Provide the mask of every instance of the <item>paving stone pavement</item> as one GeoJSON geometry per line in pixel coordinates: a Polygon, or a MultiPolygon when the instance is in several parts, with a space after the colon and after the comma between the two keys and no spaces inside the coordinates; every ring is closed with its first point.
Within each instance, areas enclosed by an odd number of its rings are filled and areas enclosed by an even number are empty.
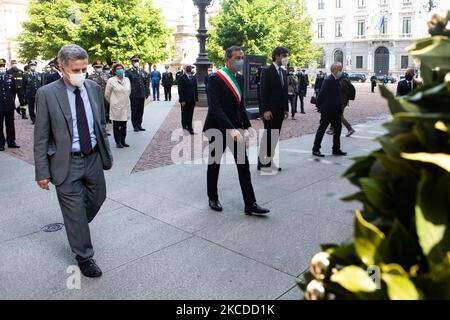
{"type": "MultiPolygon", "coordinates": [[[[115,167],[106,174],[108,197],[100,213],[91,225],[91,230],[97,261],[104,271],[103,277],[96,279],[81,278],[81,290],[67,288],[67,280],[70,275],[66,269],[75,263],[63,229],[51,233],[43,232],[41,228],[49,224],[63,222],[53,186],[50,191],[39,190],[35,184],[33,166],[6,153],[0,155],[0,255],[0,299],[269,299],[300,299],[302,294],[296,286],[297,279],[308,267],[311,256],[318,251],[321,242],[342,242],[351,236],[354,209],[359,207],[358,203],[342,203],[338,197],[354,192],[355,188],[339,176],[352,162],[351,157],[363,155],[379,146],[373,139],[384,132],[380,121],[373,121],[355,126],[359,133],[351,138],[342,138],[344,150],[349,152],[350,157],[340,158],[329,156],[322,160],[313,159],[311,152],[313,134],[281,141],[280,158],[284,170],[276,175],[260,175],[252,164],[252,178],[258,202],[272,210],[270,217],[260,218],[243,215],[243,205],[235,165],[222,165],[218,191],[225,210],[221,213],[211,212],[207,206],[206,185],[206,165],[199,163],[167,166],[132,174],[133,167],[170,110],[171,104],[162,102],[153,105],[145,118],[146,133],[129,135],[130,149],[113,149],[115,156],[115,167]]],[[[331,153],[331,136],[326,136],[322,152],[331,153]]],[[[256,153],[254,147],[249,149],[252,163],[256,162],[256,153]]]]}

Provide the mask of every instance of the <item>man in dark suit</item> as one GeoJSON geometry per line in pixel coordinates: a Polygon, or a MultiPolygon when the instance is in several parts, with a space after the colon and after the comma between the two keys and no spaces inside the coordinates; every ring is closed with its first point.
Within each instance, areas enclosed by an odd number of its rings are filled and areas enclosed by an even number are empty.
{"type": "MultiPolygon", "coordinates": [[[[272,162],[274,154],[279,138],[283,121],[289,116],[289,111],[288,82],[287,71],[281,67],[287,67],[289,52],[287,48],[283,47],[278,47],[273,50],[272,56],[273,64],[266,69],[262,74],[261,81],[261,96],[263,108],[264,126],[265,131],[262,139],[258,163],[258,171],[262,168],[268,168],[272,167],[272,162]]],[[[276,170],[281,171],[280,167],[276,170]]]]}
{"type": "Polygon", "coordinates": [[[178,81],[178,85],[179,101],[181,106],[182,116],[182,127],[186,130],[192,135],[194,134],[192,122],[194,111],[195,104],[198,100],[198,92],[197,81],[196,77],[192,75],[192,67],[188,65],[185,68],[184,74],[179,77],[178,81]]]}
{"type": "Polygon", "coordinates": [[[269,210],[261,207],[257,204],[251,181],[251,177],[245,142],[243,138],[244,130],[248,130],[249,135],[257,135],[251,125],[246,112],[243,99],[244,78],[237,72],[242,72],[244,63],[244,53],[240,47],[234,46],[227,49],[225,53],[225,67],[210,76],[208,87],[208,112],[204,127],[204,131],[210,142],[207,181],[209,204],[212,210],[219,211],[224,210],[219,202],[217,184],[222,156],[228,145],[232,153],[237,166],[242,194],[244,199],[246,214],[263,215],[268,214],[269,210]]]}
{"type": "Polygon", "coordinates": [[[164,88],[165,100],[166,101],[171,101],[172,97],[172,92],[173,81],[174,83],[173,75],[169,68],[169,66],[166,66],[165,69],[166,71],[163,73],[162,78],[162,84],[164,88]]]}
{"type": "Polygon", "coordinates": [[[39,187],[48,191],[50,182],[56,186],[56,192],[61,209],[70,246],[75,255],[82,273],[88,277],[98,277],[103,274],[93,259],[94,252],[91,239],[89,226],[99,211],[106,198],[106,190],[104,170],[109,170],[113,164],[113,159],[106,131],[106,119],[102,89],[94,81],[86,80],[86,74],[88,63],[88,54],[83,48],[73,45],[66,45],[61,48],[58,57],[64,78],[38,89],[36,98],[37,114],[34,136],[34,153],[36,180],[39,187]]]}
{"type": "Polygon", "coordinates": [[[342,152],[340,145],[340,139],[342,128],[342,124],[341,120],[342,116],[342,111],[340,91],[338,82],[343,73],[342,71],[343,67],[341,63],[337,62],[331,66],[331,74],[328,78],[324,80],[317,98],[317,105],[321,114],[320,125],[317,131],[314,143],[313,151],[313,155],[319,157],[324,157],[324,155],[320,152],[322,140],[326,130],[330,123],[333,127],[333,148],[332,153],[336,156],[344,156],[348,153],[342,152]]]}
{"type": "Polygon", "coordinates": [[[371,83],[371,92],[374,93],[375,91],[375,87],[376,89],[378,79],[377,78],[375,74],[374,73],[370,79],[371,83]]]}
{"type": "Polygon", "coordinates": [[[314,91],[316,96],[318,95],[323,84],[324,80],[326,76],[327,75],[322,73],[324,72],[320,71],[319,70],[319,75],[318,73],[314,84],[314,91]]]}
{"type": "Polygon", "coordinates": [[[133,56],[131,59],[132,64],[131,68],[127,70],[125,76],[130,79],[131,89],[131,93],[130,97],[131,103],[131,121],[135,132],[145,131],[142,125],[144,111],[145,101],[150,94],[150,85],[149,78],[147,74],[140,66],[140,60],[138,56],[133,56]]]}
{"type": "Polygon", "coordinates": [[[417,84],[414,81],[414,69],[410,68],[406,70],[405,74],[405,78],[398,83],[396,95],[399,96],[403,96],[407,95],[411,92],[417,88],[417,84]]]}
{"type": "Polygon", "coordinates": [[[301,73],[298,74],[298,78],[299,82],[298,87],[298,92],[301,104],[300,105],[302,114],[305,114],[304,107],[304,98],[306,97],[307,93],[307,89],[309,81],[309,78],[307,72],[306,74],[306,70],[303,69],[301,73]]]}

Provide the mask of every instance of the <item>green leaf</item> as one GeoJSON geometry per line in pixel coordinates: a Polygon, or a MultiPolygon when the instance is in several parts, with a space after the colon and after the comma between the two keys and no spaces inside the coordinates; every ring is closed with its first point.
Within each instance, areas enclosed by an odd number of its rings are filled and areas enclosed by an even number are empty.
{"type": "Polygon", "coordinates": [[[358,256],[365,265],[368,266],[373,265],[377,262],[381,260],[381,258],[378,253],[378,248],[381,243],[385,238],[385,236],[382,231],[372,224],[366,221],[362,216],[361,212],[357,211],[356,213],[355,226],[355,250],[358,256]]]}
{"type": "Polygon", "coordinates": [[[429,153],[417,153],[413,154],[407,153],[403,153],[401,154],[402,158],[409,160],[435,164],[448,172],[450,172],[450,155],[448,154],[437,153],[433,154],[429,153]]]}
{"type": "Polygon", "coordinates": [[[335,273],[331,277],[331,281],[337,283],[349,291],[354,293],[363,292],[375,292],[377,289],[375,282],[371,279],[366,271],[359,267],[355,266],[347,266],[335,273]]]}
{"type": "Polygon", "coordinates": [[[415,239],[415,235],[411,234],[402,224],[398,219],[396,219],[391,229],[384,240],[383,240],[378,249],[380,255],[385,263],[395,263],[399,264],[408,270],[412,266],[417,263],[417,256],[421,255],[415,239]]]}
{"type": "Polygon", "coordinates": [[[388,88],[384,86],[379,86],[380,90],[382,96],[388,100],[388,104],[391,112],[394,115],[401,112],[405,112],[405,110],[403,106],[402,106],[400,102],[388,88]]]}
{"type": "Polygon", "coordinates": [[[448,214],[449,210],[448,203],[450,187],[450,180],[448,175],[443,176],[437,181],[428,173],[424,171],[418,186],[415,219],[418,239],[423,253],[426,257],[430,266],[435,266],[443,261],[450,249],[449,219],[448,214]]]}
{"type": "Polygon", "coordinates": [[[384,211],[391,207],[392,207],[392,197],[389,193],[389,189],[386,181],[378,178],[361,178],[360,181],[361,187],[367,198],[370,203],[376,208],[384,211]]]}
{"type": "Polygon", "coordinates": [[[419,292],[413,282],[409,279],[408,275],[400,265],[391,264],[382,266],[381,278],[387,286],[387,291],[388,295],[391,300],[418,300],[420,296],[419,292]]]}

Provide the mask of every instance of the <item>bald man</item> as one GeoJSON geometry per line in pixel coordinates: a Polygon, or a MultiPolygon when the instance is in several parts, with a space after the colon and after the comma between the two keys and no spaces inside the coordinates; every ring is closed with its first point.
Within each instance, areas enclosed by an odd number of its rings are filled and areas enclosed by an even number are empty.
{"type": "Polygon", "coordinates": [[[403,96],[407,95],[412,91],[416,89],[417,85],[414,80],[414,76],[415,72],[413,68],[408,68],[405,73],[405,77],[403,80],[399,81],[397,88],[397,96],[403,96]]]}

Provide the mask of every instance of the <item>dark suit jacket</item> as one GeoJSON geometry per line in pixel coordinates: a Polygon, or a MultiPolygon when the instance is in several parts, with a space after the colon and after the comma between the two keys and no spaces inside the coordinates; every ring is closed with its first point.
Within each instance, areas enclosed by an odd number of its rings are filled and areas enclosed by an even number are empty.
{"type": "Polygon", "coordinates": [[[8,74],[3,74],[5,75],[0,75],[0,112],[5,112],[10,111],[15,109],[15,103],[16,85],[15,81],[12,75],[8,74]]]}
{"type": "Polygon", "coordinates": [[[187,75],[184,74],[178,78],[178,83],[179,103],[184,102],[189,103],[191,104],[196,102],[194,101],[198,101],[198,95],[197,80],[195,76],[191,76],[190,80],[187,75]]]}
{"type": "Polygon", "coordinates": [[[283,69],[281,69],[283,74],[284,82],[284,86],[282,87],[280,78],[278,72],[273,64],[262,72],[261,79],[261,97],[263,109],[263,112],[271,111],[274,117],[284,117],[284,113],[289,111],[288,82],[287,72],[283,69]]]}
{"type": "Polygon", "coordinates": [[[324,80],[320,91],[317,98],[317,105],[322,115],[337,116],[341,114],[342,112],[339,84],[338,80],[336,80],[332,74],[324,80]]]}
{"type": "MultiPolygon", "coordinates": [[[[52,183],[57,186],[62,184],[66,179],[69,174],[73,135],[73,126],[72,115],[65,84],[63,78],[57,81],[42,87],[37,91],[36,100],[37,116],[34,131],[34,152],[36,179],[38,181],[50,178],[52,183]]],[[[88,94],[94,119],[94,128],[100,155],[103,163],[103,169],[107,170],[111,168],[113,157],[111,152],[106,130],[106,123],[104,101],[103,95],[101,87],[91,80],[86,80],[84,85],[88,94]]]]}
{"type": "MultiPolygon", "coordinates": [[[[405,79],[404,79],[399,82],[397,87],[397,91],[396,95],[399,96],[404,96],[408,94],[412,91],[410,86],[407,80],[405,79]]],[[[417,86],[414,82],[414,80],[412,80],[413,84],[413,89],[415,90],[417,86]]]]}
{"type": "MultiPolygon", "coordinates": [[[[244,104],[244,99],[241,99],[241,103],[239,105],[234,94],[220,77],[220,76],[215,73],[209,77],[208,86],[208,112],[204,127],[204,131],[211,129],[218,129],[222,131],[229,129],[237,129],[242,128],[247,129],[251,126],[244,104]]],[[[242,91],[244,87],[244,80],[241,75],[237,74],[236,79],[242,91]]]]}
{"type": "Polygon", "coordinates": [[[307,93],[308,81],[308,75],[301,73],[299,73],[298,76],[299,83],[298,88],[298,92],[300,96],[305,97],[307,93]]]}

